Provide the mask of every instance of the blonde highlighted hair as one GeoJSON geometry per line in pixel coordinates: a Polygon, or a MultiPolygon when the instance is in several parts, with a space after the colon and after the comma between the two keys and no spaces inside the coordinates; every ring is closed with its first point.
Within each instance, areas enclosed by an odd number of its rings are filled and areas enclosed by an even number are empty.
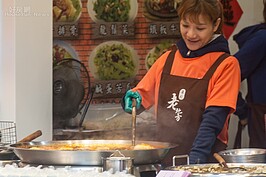
{"type": "Polygon", "coordinates": [[[224,20],[223,11],[223,7],[220,1],[218,0],[182,0],[182,1],[179,6],[178,11],[179,18],[182,19],[188,18],[191,21],[197,23],[199,23],[199,15],[203,15],[201,16],[208,18],[214,25],[220,17],[221,20],[220,25],[215,33],[220,34],[222,34],[222,28],[224,20]]]}

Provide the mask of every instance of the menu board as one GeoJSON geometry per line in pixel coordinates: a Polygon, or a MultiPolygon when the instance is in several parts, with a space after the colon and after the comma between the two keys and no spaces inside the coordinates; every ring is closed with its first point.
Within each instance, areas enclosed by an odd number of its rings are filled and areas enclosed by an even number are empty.
{"type": "MultiPolygon", "coordinates": [[[[173,46],[180,37],[179,28],[179,18],[177,14],[177,8],[182,0],[83,0],[53,0],[53,36],[54,40],[53,51],[53,61],[57,61],[65,58],[73,58],[79,60],[87,67],[90,77],[91,86],[95,88],[95,92],[93,98],[93,103],[116,103],[120,101],[126,91],[134,86],[140,81],[160,55],[173,46]]],[[[228,16],[228,9],[232,9],[231,7],[233,0],[222,1],[223,5],[227,7],[225,13],[227,13],[226,23],[230,24],[231,20],[238,20],[232,16],[228,16]]]]}
{"type": "Polygon", "coordinates": [[[160,55],[170,48],[180,36],[179,31],[178,19],[176,9],[178,6],[178,1],[172,0],[156,2],[151,0],[53,0],[53,36],[54,40],[53,49],[53,61],[57,61],[66,58],[73,58],[83,62],[86,66],[90,76],[91,86],[95,88],[93,99],[93,103],[110,103],[119,102],[127,90],[135,86],[141,79],[160,55]]]}

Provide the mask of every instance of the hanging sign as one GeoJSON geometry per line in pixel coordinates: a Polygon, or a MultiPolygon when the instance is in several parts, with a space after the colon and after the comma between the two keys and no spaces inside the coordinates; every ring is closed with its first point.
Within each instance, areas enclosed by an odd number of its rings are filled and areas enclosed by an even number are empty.
{"type": "Polygon", "coordinates": [[[243,12],[240,6],[237,1],[238,0],[221,0],[222,5],[223,3],[224,13],[224,23],[223,27],[224,37],[225,35],[226,39],[230,39],[229,38],[233,32],[237,25],[243,13],[243,12]]]}

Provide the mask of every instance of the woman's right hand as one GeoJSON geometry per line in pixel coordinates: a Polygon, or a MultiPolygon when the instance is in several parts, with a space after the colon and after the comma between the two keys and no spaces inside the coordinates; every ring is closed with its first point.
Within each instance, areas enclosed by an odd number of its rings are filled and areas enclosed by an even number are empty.
{"type": "Polygon", "coordinates": [[[142,99],[141,95],[136,91],[135,92],[131,90],[128,90],[125,95],[124,97],[124,101],[125,105],[124,106],[124,110],[129,113],[132,113],[132,99],[135,98],[136,102],[136,109],[140,109],[141,105],[142,99]]]}

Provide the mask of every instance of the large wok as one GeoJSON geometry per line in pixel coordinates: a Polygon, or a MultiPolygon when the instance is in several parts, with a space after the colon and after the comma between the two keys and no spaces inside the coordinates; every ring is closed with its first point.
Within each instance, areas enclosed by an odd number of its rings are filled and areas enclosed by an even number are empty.
{"type": "MultiPolygon", "coordinates": [[[[10,145],[14,152],[20,159],[24,163],[36,164],[43,165],[71,165],[98,166],[102,166],[102,159],[109,157],[115,152],[115,150],[85,151],[82,150],[78,151],[54,150],[45,150],[31,149],[22,147],[26,145],[33,146],[39,145],[40,146],[56,144],[71,144],[75,143],[82,144],[113,144],[111,143],[120,144],[130,144],[133,142],[130,140],[68,140],[64,141],[44,141],[36,142],[18,143],[10,145]]],[[[134,165],[154,164],[159,163],[163,159],[170,149],[177,147],[177,145],[172,144],[163,142],[149,141],[136,141],[136,145],[142,143],[149,144],[159,148],[144,150],[119,150],[124,156],[133,158],[134,162],[134,165]]]]}

